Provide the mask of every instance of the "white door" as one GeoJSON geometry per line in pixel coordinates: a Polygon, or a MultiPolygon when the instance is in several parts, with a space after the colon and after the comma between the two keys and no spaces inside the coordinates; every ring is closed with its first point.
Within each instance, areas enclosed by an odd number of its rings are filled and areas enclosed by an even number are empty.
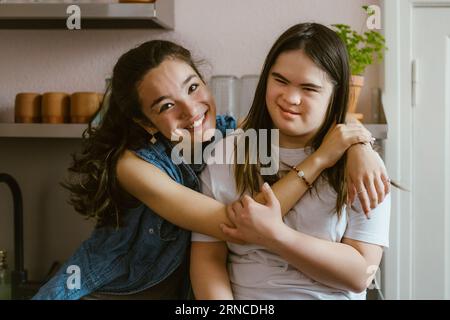
{"type": "Polygon", "coordinates": [[[412,57],[415,62],[412,73],[412,80],[417,82],[412,86],[412,160],[411,164],[412,200],[411,206],[412,210],[412,279],[412,299],[439,299],[450,298],[450,135],[450,7],[438,6],[436,7],[414,7],[412,14],[411,32],[412,57]]]}

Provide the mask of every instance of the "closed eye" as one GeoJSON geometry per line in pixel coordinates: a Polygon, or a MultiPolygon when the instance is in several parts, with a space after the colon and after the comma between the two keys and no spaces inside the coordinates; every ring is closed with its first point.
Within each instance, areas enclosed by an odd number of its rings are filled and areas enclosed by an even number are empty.
{"type": "Polygon", "coordinates": [[[287,84],[287,82],[286,81],[279,78],[275,78],[275,82],[276,81],[279,83],[283,84],[287,84]]]}

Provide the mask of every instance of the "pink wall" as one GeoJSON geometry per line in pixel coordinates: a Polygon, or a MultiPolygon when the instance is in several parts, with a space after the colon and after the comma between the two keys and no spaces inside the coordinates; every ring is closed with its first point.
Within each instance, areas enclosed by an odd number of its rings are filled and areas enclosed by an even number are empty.
{"type": "MultiPolygon", "coordinates": [[[[362,28],[365,22],[361,7],[368,1],[358,0],[226,0],[175,0],[175,31],[136,30],[85,30],[77,31],[55,30],[50,31],[36,30],[0,30],[0,122],[13,122],[13,108],[15,93],[23,91],[65,91],[69,92],[91,90],[102,91],[104,87],[104,78],[108,76],[117,58],[126,50],[144,41],[154,38],[161,38],[175,40],[190,48],[198,58],[203,59],[207,62],[206,75],[219,74],[243,75],[259,73],[265,56],[276,37],[289,26],[298,22],[315,21],[329,25],[335,23],[347,23],[358,29],[362,28]]],[[[370,67],[367,73],[366,91],[377,86],[378,79],[377,67],[370,67]]],[[[369,117],[370,95],[363,93],[360,109],[369,117]]],[[[379,0],[372,0],[369,4],[377,4],[379,0]]]]}

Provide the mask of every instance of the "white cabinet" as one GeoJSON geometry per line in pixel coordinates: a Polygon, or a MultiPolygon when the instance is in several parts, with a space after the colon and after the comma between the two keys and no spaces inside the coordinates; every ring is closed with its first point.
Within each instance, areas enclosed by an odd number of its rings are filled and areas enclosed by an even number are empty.
{"type": "Polygon", "coordinates": [[[51,2],[47,3],[0,3],[0,28],[13,29],[66,29],[66,21],[69,16],[67,9],[71,4],[75,4],[80,8],[82,29],[99,28],[111,28],[115,29],[134,28],[148,28],[173,29],[174,25],[174,0],[159,0],[154,3],[111,3],[79,2],[73,1],[73,3],[68,2],[60,3],[51,2]]]}
{"type": "Polygon", "coordinates": [[[390,132],[387,142],[387,161],[392,179],[399,181],[412,192],[393,192],[393,207],[391,217],[391,244],[386,256],[385,282],[387,298],[418,299],[450,299],[450,130],[450,1],[446,0],[430,1],[404,0],[385,2],[386,35],[389,49],[386,56],[385,106],[390,127],[390,132]]]}

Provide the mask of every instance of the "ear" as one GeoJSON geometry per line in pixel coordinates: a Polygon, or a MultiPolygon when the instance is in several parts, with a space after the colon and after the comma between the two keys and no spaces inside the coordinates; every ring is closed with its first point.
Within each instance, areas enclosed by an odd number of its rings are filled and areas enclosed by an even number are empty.
{"type": "Polygon", "coordinates": [[[133,120],[136,124],[140,126],[146,131],[150,134],[152,135],[156,134],[159,130],[151,124],[147,123],[143,120],[141,119],[133,118],[133,120]]]}

